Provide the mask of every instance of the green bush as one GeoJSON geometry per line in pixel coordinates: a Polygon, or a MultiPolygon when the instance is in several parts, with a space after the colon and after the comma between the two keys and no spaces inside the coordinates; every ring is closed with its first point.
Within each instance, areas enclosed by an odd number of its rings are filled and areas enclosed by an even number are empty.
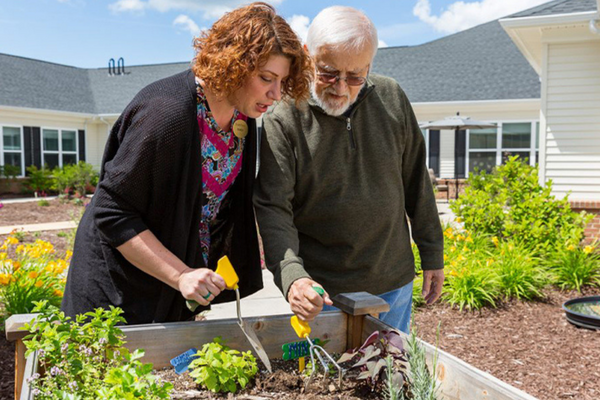
{"type": "Polygon", "coordinates": [[[507,163],[494,169],[491,174],[484,173],[472,174],[467,181],[466,192],[450,205],[452,210],[464,223],[464,227],[469,231],[497,237],[501,240],[507,238],[520,242],[537,256],[545,256],[551,253],[557,245],[573,244],[577,245],[584,237],[584,229],[591,216],[572,211],[567,198],[558,199],[551,195],[552,181],[543,186],[538,183],[538,168],[527,165],[515,156],[508,159],[507,163]]]}
{"type": "Polygon", "coordinates": [[[84,162],[85,161],[81,161],[77,164],[71,165],[67,165],[62,168],[55,168],[52,173],[54,177],[54,183],[53,188],[61,194],[68,196],[75,194],[80,197],[87,195],[87,188],[96,184],[98,179],[98,174],[94,169],[92,165],[84,162]]]}
{"type": "Polygon", "coordinates": [[[27,185],[29,189],[38,194],[43,196],[49,192],[52,188],[52,171],[46,168],[39,169],[34,165],[32,165],[26,168],[29,179],[27,185]]]}
{"type": "Polygon", "coordinates": [[[573,289],[580,292],[582,287],[587,285],[594,286],[600,286],[600,255],[594,251],[594,246],[587,246],[583,249],[577,246],[571,245],[568,248],[558,247],[551,256],[545,260],[545,264],[549,269],[552,275],[554,284],[562,289],[573,289]]]}

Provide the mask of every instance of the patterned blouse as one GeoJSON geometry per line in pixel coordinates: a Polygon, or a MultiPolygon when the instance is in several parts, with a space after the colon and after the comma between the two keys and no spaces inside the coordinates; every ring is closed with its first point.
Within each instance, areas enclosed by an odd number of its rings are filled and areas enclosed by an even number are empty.
{"type": "Polygon", "coordinates": [[[245,139],[236,137],[233,133],[233,125],[236,120],[247,120],[247,117],[235,109],[231,122],[229,131],[225,132],[219,128],[210,110],[202,87],[196,78],[197,102],[197,118],[201,139],[202,165],[202,184],[203,188],[202,211],[199,235],[203,259],[207,266],[208,262],[210,245],[210,231],[211,223],[217,216],[219,208],[229,189],[233,184],[242,167],[242,156],[245,139]]]}

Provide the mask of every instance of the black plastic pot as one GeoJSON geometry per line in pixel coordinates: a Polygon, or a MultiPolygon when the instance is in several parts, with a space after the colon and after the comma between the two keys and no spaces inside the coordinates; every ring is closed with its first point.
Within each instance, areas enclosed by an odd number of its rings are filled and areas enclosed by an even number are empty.
{"type": "Polygon", "coordinates": [[[564,303],[563,306],[567,320],[571,323],[579,327],[597,330],[600,330],[600,316],[575,311],[572,307],[576,305],[588,303],[600,303],[600,296],[589,296],[587,297],[582,297],[569,300],[564,303]]]}

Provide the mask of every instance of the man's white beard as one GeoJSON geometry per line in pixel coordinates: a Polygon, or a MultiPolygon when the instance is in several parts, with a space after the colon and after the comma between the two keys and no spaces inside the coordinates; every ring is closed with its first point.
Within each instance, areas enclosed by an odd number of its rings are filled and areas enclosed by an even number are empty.
{"type": "MultiPolygon", "coordinates": [[[[317,95],[316,88],[316,84],[313,82],[311,85],[311,92],[312,96],[320,107],[324,110],[326,114],[333,116],[339,116],[346,112],[352,104],[350,101],[349,94],[346,94],[346,98],[345,102],[339,105],[339,103],[335,105],[328,102],[317,95]]],[[[322,94],[326,94],[328,92],[335,94],[335,91],[330,86],[322,91],[322,94]]]]}

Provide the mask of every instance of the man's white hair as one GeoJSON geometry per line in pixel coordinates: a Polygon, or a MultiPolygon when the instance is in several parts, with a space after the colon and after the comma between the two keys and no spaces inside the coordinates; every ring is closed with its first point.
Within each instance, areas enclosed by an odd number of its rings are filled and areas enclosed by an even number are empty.
{"type": "Polygon", "coordinates": [[[315,55],[323,47],[330,47],[349,52],[350,54],[370,49],[374,58],[378,45],[378,38],[377,31],[374,25],[368,17],[363,12],[351,7],[341,6],[333,6],[324,9],[315,17],[309,28],[307,38],[307,46],[310,54],[315,55]]]}

